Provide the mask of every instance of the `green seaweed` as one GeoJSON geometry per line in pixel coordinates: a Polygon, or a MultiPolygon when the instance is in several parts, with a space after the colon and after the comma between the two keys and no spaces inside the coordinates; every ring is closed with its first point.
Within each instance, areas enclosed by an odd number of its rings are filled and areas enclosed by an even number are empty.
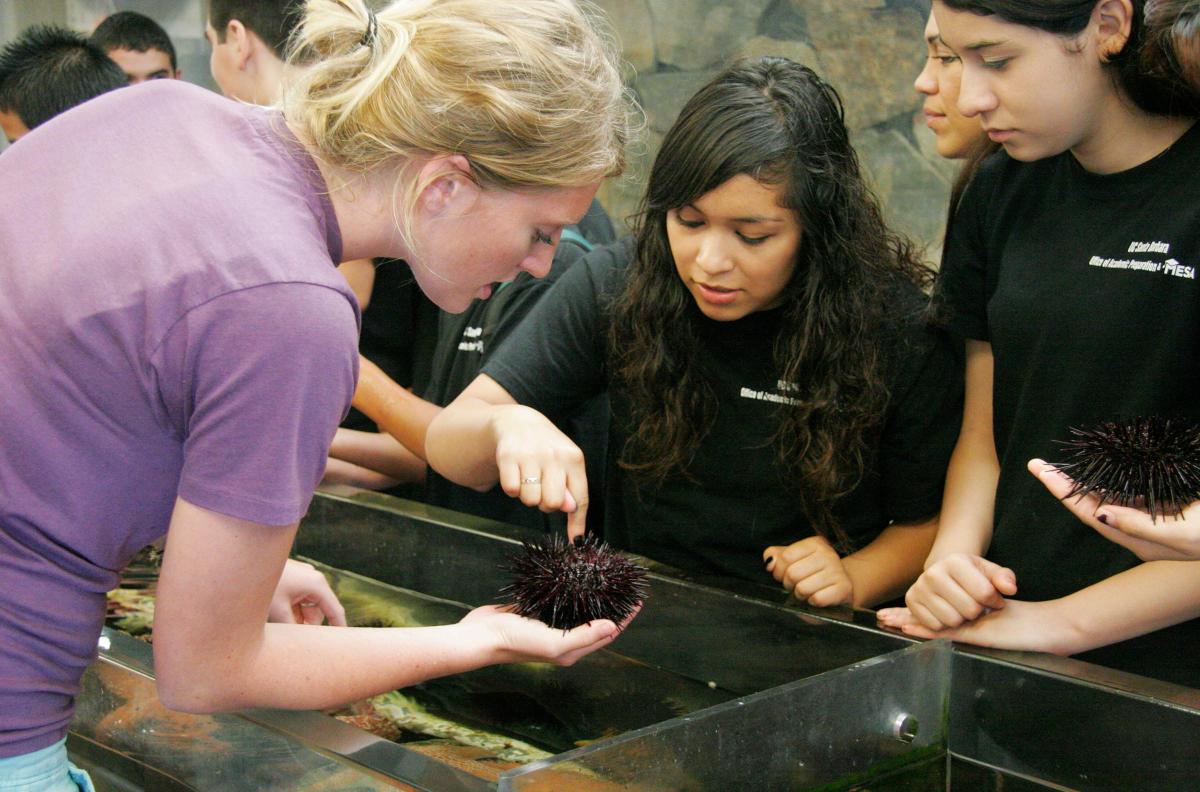
{"type": "Polygon", "coordinates": [[[514,738],[471,728],[457,722],[432,714],[419,703],[399,691],[394,691],[371,698],[370,703],[375,710],[403,729],[436,738],[447,739],[459,744],[479,748],[487,751],[500,759],[524,764],[553,756],[548,752],[514,738]]]}
{"type": "Polygon", "coordinates": [[[147,637],[152,633],[155,605],[154,595],[142,589],[118,588],[108,593],[106,625],[135,637],[147,637]]]}

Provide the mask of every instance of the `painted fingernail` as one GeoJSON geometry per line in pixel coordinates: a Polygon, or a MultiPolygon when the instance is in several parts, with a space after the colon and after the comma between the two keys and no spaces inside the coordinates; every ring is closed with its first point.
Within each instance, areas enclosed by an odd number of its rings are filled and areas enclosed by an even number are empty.
{"type": "Polygon", "coordinates": [[[583,545],[584,541],[583,535],[574,537],[573,543],[575,547],[579,547],[583,545]]]}
{"type": "Polygon", "coordinates": [[[774,556],[768,556],[764,561],[764,565],[768,570],[774,562],[774,556]]]}
{"type": "Polygon", "coordinates": [[[1102,524],[1108,525],[1108,514],[1098,514],[1097,518],[1102,524]]]}

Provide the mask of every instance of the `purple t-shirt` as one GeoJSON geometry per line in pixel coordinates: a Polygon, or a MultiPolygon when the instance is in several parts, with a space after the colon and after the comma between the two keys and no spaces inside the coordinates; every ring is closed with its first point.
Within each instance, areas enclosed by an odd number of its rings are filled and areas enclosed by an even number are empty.
{"type": "Polygon", "coordinates": [[[341,237],[320,173],[276,113],[237,104],[195,86],[168,80],[108,93],[41,126],[0,155],[0,758],[40,749],[64,736],[81,673],[94,658],[108,591],[135,552],[165,533],[177,495],[203,508],[274,527],[293,523],[304,514],[324,467],[328,445],[349,404],[356,380],[358,304],[333,264],[341,258],[341,237]]]}

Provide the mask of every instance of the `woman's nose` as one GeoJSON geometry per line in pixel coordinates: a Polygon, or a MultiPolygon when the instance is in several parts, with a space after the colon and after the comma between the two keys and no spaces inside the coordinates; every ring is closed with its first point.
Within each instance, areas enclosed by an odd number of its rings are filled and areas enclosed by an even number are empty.
{"type": "Polygon", "coordinates": [[[557,248],[557,244],[551,245],[539,244],[535,250],[522,262],[521,268],[527,271],[535,277],[541,278],[548,274],[551,268],[554,254],[557,248]]]}
{"type": "Polygon", "coordinates": [[[714,273],[724,271],[730,268],[732,260],[723,234],[715,232],[708,232],[703,235],[698,248],[696,258],[696,264],[706,271],[714,273]]]}
{"type": "Polygon", "coordinates": [[[998,103],[996,96],[985,77],[979,73],[979,69],[964,67],[962,74],[957,105],[960,113],[967,117],[975,117],[995,109],[998,103]]]}
{"type": "Polygon", "coordinates": [[[931,57],[926,59],[924,66],[914,81],[914,87],[917,92],[928,96],[932,96],[938,93],[938,82],[933,72],[933,60],[931,57]]]}

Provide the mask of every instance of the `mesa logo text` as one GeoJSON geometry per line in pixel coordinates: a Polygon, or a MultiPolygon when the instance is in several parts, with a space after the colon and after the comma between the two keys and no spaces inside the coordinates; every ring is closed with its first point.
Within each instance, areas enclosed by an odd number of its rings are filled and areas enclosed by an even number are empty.
{"type": "MultiPolygon", "coordinates": [[[[1133,258],[1109,258],[1093,255],[1089,260],[1089,265],[1097,268],[1141,271],[1194,280],[1196,276],[1195,267],[1184,265],[1172,257],[1160,262],[1133,258]]],[[[1153,253],[1165,254],[1169,253],[1170,244],[1162,242],[1135,242],[1130,243],[1127,253],[1153,253]]]]}

